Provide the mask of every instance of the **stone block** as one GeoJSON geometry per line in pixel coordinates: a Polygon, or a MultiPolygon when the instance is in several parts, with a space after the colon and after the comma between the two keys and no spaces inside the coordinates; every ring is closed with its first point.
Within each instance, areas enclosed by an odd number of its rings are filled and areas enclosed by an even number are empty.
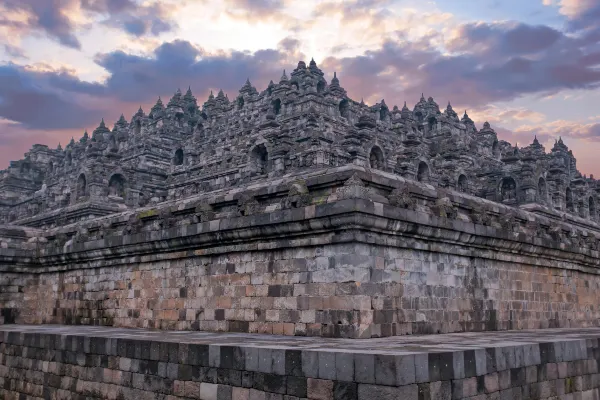
{"type": "Polygon", "coordinates": [[[307,378],[301,377],[288,376],[286,379],[287,387],[286,393],[289,395],[298,397],[303,398],[307,396],[307,378]]]}
{"type": "Polygon", "coordinates": [[[331,380],[336,380],[336,353],[332,352],[324,351],[320,351],[318,355],[318,359],[319,365],[318,372],[319,370],[318,376],[320,379],[331,380]]]}
{"type": "Polygon", "coordinates": [[[409,400],[419,400],[418,387],[416,384],[399,387],[394,387],[374,385],[364,384],[358,384],[358,400],[371,400],[375,399],[388,400],[404,399],[409,400]]]}
{"type": "Polygon", "coordinates": [[[339,381],[354,382],[354,371],[355,365],[354,358],[354,354],[347,352],[335,352],[335,379],[339,381]]]}
{"type": "Polygon", "coordinates": [[[358,383],[375,383],[375,356],[372,354],[359,353],[355,353],[354,358],[354,365],[355,381],[358,383]]]}
{"type": "Polygon", "coordinates": [[[218,391],[219,385],[210,383],[202,382],[200,385],[200,399],[203,400],[219,400],[218,397],[218,391]]]}
{"type": "Polygon", "coordinates": [[[334,382],[330,380],[326,380],[311,378],[307,378],[307,393],[309,399],[320,400],[331,400],[333,397],[333,390],[334,382]]]}

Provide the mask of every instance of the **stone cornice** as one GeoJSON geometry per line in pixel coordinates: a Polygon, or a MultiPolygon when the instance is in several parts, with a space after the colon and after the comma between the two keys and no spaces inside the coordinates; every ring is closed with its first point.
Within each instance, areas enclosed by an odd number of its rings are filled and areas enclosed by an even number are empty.
{"type": "MultiPolygon", "coordinates": [[[[318,245],[326,239],[338,243],[379,243],[398,248],[415,248],[437,252],[550,267],[576,269],[593,273],[600,272],[600,253],[596,250],[561,244],[522,232],[514,233],[492,226],[477,225],[471,222],[432,215],[425,212],[399,208],[386,203],[387,199],[381,195],[370,198],[338,198],[335,192],[322,201],[318,200],[305,207],[265,211],[254,215],[234,217],[230,216],[196,224],[183,225],[161,230],[143,231],[133,234],[107,234],[104,238],[74,243],[70,241],[60,247],[51,242],[28,243],[25,249],[0,248],[0,270],[18,272],[41,272],[109,266],[164,259],[172,259],[214,254],[290,247],[298,245],[318,245]]],[[[364,182],[374,188],[396,186],[402,182],[390,182],[388,174],[372,173],[359,169],[346,167],[341,169],[323,171],[320,175],[307,178],[312,191],[318,187],[327,187],[344,181],[355,172],[359,173],[364,182]]],[[[438,193],[426,185],[406,181],[415,197],[435,199],[438,193]]],[[[459,193],[449,193],[452,203],[460,209],[468,209],[473,201],[480,203],[486,201],[459,193]]],[[[257,196],[271,197],[278,194],[277,187],[258,185],[253,188],[244,188],[257,196]]],[[[525,221],[548,220],[521,210],[517,216],[525,221]]],[[[217,202],[233,202],[237,195],[230,192],[212,199],[217,202]]],[[[513,208],[489,202],[495,206],[493,212],[500,214],[513,208]]],[[[278,183],[286,186],[286,178],[278,183]]]]}

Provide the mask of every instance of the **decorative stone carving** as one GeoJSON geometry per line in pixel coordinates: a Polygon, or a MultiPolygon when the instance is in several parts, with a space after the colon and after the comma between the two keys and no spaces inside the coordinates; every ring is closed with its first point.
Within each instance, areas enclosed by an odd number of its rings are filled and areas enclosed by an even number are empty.
{"type": "Polygon", "coordinates": [[[139,215],[134,214],[129,217],[129,218],[125,227],[123,231],[123,234],[136,234],[142,231],[142,229],[144,225],[139,215]]]}
{"type": "Polygon", "coordinates": [[[62,232],[60,232],[55,235],[54,242],[55,243],[57,247],[61,247],[61,249],[68,240],[68,238],[66,234],[62,232]]]}
{"type": "Polygon", "coordinates": [[[213,208],[210,204],[202,202],[195,207],[195,211],[194,222],[196,223],[209,221],[215,218],[216,213],[214,212],[213,208]]]}
{"type": "Polygon", "coordinates": [[[160,211],[158,220],[159,222],[158,226],[162,229],[168,229],[173,227],[176,226],[177,220],[173,215],[170,209],[166,208],[168,209],[163,209],[160,211]]]}
{"type": "Polygon", "coordinates": [[[561,226],[557,224],[552,224],[549,229],[549,234],[553,240],[557,242],[562,243],[564,242],[565,238],[562,226],[561,226]]]}
{"type": "Polygon", "coordinates": [[[359,198],[363,198],[367,199],[370,197],[371,191],[364,183],[360,178],[357,173],[354,173],[349,179],[345,181],[344,186],[337,188],[336,193],[339,199],[359,198]]]}
{"type": "Polygon", "coordinates": [[[435,216],[450,219],[456,219],[458,215],[458,211],[457,211],[449,197],[445,196],[437,199],[435,205],[431,207],[431,209],[435,216]]]}
{"type": "Polygon", "coordinates": [[[509,213],[500,216],[499,221],[500,226],[502,230],[512,233],[519,233],[521,225],[514,214],[509,213]]]}
{"type": "Polygon", "coordinates": [[[416,206],[416,201],[411,195],[410,191],[406,185],[393,189],[391,193],[389,194],[388,198],[391,205],[402,208],[411,210],[415,210],[416,206]]]}
{"type": "Polygon", "coordinates": [[[529,235],[530,235],[535,238],[545,238],[546,236],[546,231],[544,227],[539,223],[535,221],[528,221],[526,225],[526,229],[529,235]]]}
{"type": "Polygon", "coordinates": [[[258,202],[255,197],[247,193],[243,193],[241,197],[238,200],[238,215],[243,216],[253,215],[257,213],[261,210],[260,204],[258,202]]]}
{"type": "Polygon", "coordinates": [[[303,180],[298,180],[292,184],[290,189],[286,198],[282,200],[282,208],[297,208],[304,207],[311,204],[312,198],[310,194],[305,181],[303,180]]]}
{"type": "Polygon", "coordinates": [[[471,211],[470,215],[473,223],[487,226],[491,226],[493,221],[493,216],[490,212],[485,206],[481,205],[481,206],[474,207],[471,211]]]}
{"type": "Polygon", "coordinates": [[[80,227],[77,231],[73,238],[73,243],[82,243],[88,240],[89,238],[89,232],[87,228],[85,227],[80,227]]]}
{"type": "Polygon", "coordinates": [[[593,233],[589,232],[588,231],[586,238],[585,237],[586,245],[590,250],[594,250],[597,251],[599,247],[598,238],[593,233]]]}

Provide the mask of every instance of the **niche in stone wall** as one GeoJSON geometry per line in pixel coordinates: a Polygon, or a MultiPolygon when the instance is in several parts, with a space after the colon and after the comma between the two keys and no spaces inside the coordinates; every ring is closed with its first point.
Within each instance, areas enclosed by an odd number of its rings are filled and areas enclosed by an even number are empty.
{"type": "Polygon", "coordinates": [[[119,149],[118,148],[115,136],[116,135],[112,134],[111,135],[109,139],[109,150],[113,152],[115,152],[119,149]]]}
{"type": "Polygon", "coordinates": [[[349,103],[347,99],[343,99],[339,104],[339,110],[341,117],[343,117],[347,119],[349,119],[349,109],[350,111],[349,103]]]}
{"type": "Polygon", "coordinates": [[[66,166],[71,166],[72,161],[72,157],[70,152],[68,152],[66,156],[65,161],[66,166]]]}
{"type": "Polygon", "coordinates": [[[541,176],[538,181],[538,201],[542,202],[546,202],[547,200],[547,188],[545,179],[541,176]]]}
{"type": "Polygon", "coordinates": [[[389,111],[386,107],[381,107],[380,111],[379,112],[379,117],[380,121],[385,121],[387,118],[389,111]]]}
{"type": "Polygon", "coordinates": [[[109,183],[109,195],[118,197],[125,198],[125,194],[126,182],[124,177],[120,174],[115,174],[110,177],[109,183]]]}
{"type": "Polygon", "coordinates": [[[570,212],[574,212],[574,203],[572,191],[570,188],[567,188],[566,191],[566,210],[570,212]]]}
{"type": "Polygon", "coordinates": [[[263,174],[267,172],[268,160],[268,152],[264,144],[260,144],[253,149],[250,155],[251,167],[254,172],[259,174],[263,174]]]}
{"type": "Polygon", "coordinates": [[[183,165],[184,159],[184,154],[182,149],[178,149],[175,153],[173,159],[173,165],[180,166],[178,165],[183,165]]]}
{"type": "Polygon", "coordinates": [[[585,212],[585,207],[584,200],[580,200],[578,204],[578,208],[579,214],[580,217],[584,218],[586,217],[585,212]]]}
{"type": "Polygon", "coordinates": [[[457,187],[458,191],[466,193],[467,191],[468,193],[468,181],[467,177],[463,174],[461,174],[458,179],[457,183],[457,187]]]}
{"type": "Polygon", "coordinates": [[[500,187],[500,196],[502,202],[516,202],[517,198],[517,187],[516,183],[514,179],[510,177],[507,177],[502,180],[500,187]]]}
{"type": "Polygon", "coordinates": [[[384,165],[384,156],[382,151],[380,147],[376,146],[374,146],[371,150],[369,159],[370,167],[374,169],[383,169],[384,165]]]}
{"type": "Polygon", "coordinates": [[[418,111],[414,114],[416,118],[419,123],[423,122],[424,117],[422,113],[419,111],[418,111]]]}
{"type": "Polygon", "coordinates": [[[139,135],[141,132],[141,122],[139,119],[135,121],[134,129],[134,133],[137,135],[139,135]]]}
{"type": "Polygon", "coordinates": [[[596,220],[597,218],[597,213],[595,203],[595,201],[593,197],[590,197],[588,201],[589,209],[589,213],[590,217],[592,220],[596,220]]]}
{"type": "Polygon", "coordinates": [[[317,92],[320,93],[324,92],[325,90],[325,82],[321,81],[319,81],[317,85],[317,92]]]}
{"type": "Polygon", "coordinates": [[[437,125],[437,120],[433,117],[428,119],[428,131],[430,132],[436,129],[437,125]]]}
{"type": "Polygon", "coordinates": [[[54,171],[54,165],[52,161],[50,161],[48,167],[48,172],[51,173],[54,171]]]}
{"type": "Polygon", "coordinates": [[[83,197],[86,196],[87,185],[87,181],[85,176],[82,172],[82,174],[80,174],[77,182],[76,193],[76,198],[78,199],[83,197]]]}
{"type": "Polygon", "coordinates": [[[281,101],[280,99],[276,99],[272,101],[272,109],[275,115],[279,115],[281,111],[281,101]]]}
{"type": "Polygon", "coordinates": [[[244,105],[244,98],[241,96],[239,96],[237,100],[237,104],[239,109],[242,109],[244,105]]]}
{"type": "Polygon", "coordinates": [[[499,155],[499,145],[498,141],[494,141],[492,145],[492,154],[495,158],[496,157],[499,155]]]}
{"type": "Polygon", "coordinates": [[[425,162],[421,161],[418,166],[417,173],[417,180],[420,182],[429,182],[430,174],[429,166],[425,162]]]}

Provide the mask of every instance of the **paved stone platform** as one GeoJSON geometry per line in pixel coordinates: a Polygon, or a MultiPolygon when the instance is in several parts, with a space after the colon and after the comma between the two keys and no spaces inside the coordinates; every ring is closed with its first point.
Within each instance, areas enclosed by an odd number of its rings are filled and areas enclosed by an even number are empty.
{"type": "Polygon", "coordinates": [[[168,331],[82,326],[36,325],[0,325],[0,398],[9,399],[25,395],[31,398],[60,399],[77,398],[142,399],[271,400],[311,399],[315,400],[428,399],[434,400],[455,399],[599,399],[600,328],[512,331],[393,337],[360,340],[247,334],[168,331]]]}
{"type": "Polygon", "coordinates": [[[47,325],[0,325],[0,332],[13,332],[37,334],[44,334],[137,340],[191,344],[267,348],[332,352],[344,352],[374,354],[392,354],[452,352],[482,349],[493,347],[522,346],[534,344],[575,341],[600,338],[600,328],[565,328],[533,330],[485,332],[470,332],[434,335],[412,335],[365,339],[345,339],[314,337],[298,337],[278,335],[233,333],[195,332],[83,326],[47,325]]]}

